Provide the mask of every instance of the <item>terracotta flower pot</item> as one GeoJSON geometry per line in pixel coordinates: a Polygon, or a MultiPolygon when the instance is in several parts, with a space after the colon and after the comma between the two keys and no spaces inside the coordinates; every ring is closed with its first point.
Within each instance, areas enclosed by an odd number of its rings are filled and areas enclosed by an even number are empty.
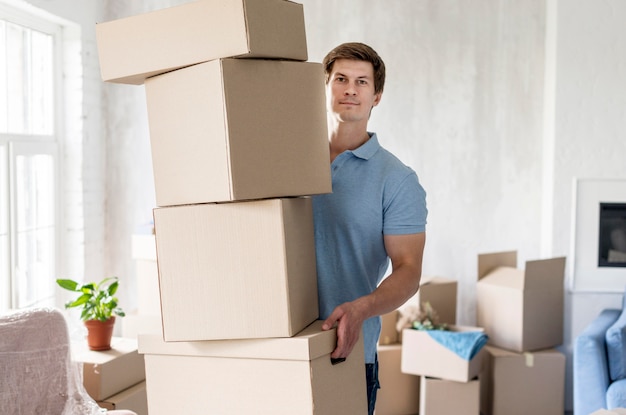
{"type": "Polygon", "coordinates": [[[88,331],[87,340],[88,346],[90,350],[99,351],[110,350],[111,339],[113,334],[113,330],[115,322],[115,317],[113,316],[108,320],[103,322],[98,320],[89,320],[84,322],[85,325],[88,331]]]}

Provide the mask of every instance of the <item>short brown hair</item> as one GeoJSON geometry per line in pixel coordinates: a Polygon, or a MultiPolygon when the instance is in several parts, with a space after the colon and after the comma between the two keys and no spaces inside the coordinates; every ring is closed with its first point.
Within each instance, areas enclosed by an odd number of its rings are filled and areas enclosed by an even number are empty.
{"type": "Polygon", "coordinates": [[[374,74],[374,83],[375,93],[380,93],[384,90],[385,76],[385,64],[376,51],[366,44],[354,42],[344,43],[336,47],[325,56],[322,63],[325,71],[326,83],[328,83],[334,62],[339,59],[345,59],[358,60],[370,62],[373,66],[374,74]]]}

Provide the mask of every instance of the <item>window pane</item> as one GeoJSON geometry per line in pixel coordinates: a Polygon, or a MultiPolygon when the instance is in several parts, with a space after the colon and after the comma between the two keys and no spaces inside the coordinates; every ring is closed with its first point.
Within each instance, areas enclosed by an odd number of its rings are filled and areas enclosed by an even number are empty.
{"type": "Polygon", "coordinates": [[[54,160],[52,155],[40,154],[36,155],[17,155],[15,159],[16,187],[15,213],[16,223],[16,241],[14,286],[17,303],[16,307],[25,307],[53,297],[54,291],[55,263],[54,257],[55,237],[54,160]]]}
{"type": "Polygon", "coordinates": [[[4,102],[0,107],[3,113],[0,117],[0,132],[20,134],[26,134],[49,135],[53,134],[53,81],[54,77],[53,68],[53,36],[18,25],[4,20],[1,27],[2,33],[0,40],[4,51],[1,72],[5,72],[6,82],[0,83],[0,96],[5,97],[4,102]]]}
{"type": "Polygon", "coordinates": [[[31,76],[30,103],[29,132],[33,134],[44,135],[52,134],[53,130],[52,121],[53,118],[52,113],[53,80],[52,53],[53,47],[52,40],[52,36],[35,31],[31,32],[31,76]]]}

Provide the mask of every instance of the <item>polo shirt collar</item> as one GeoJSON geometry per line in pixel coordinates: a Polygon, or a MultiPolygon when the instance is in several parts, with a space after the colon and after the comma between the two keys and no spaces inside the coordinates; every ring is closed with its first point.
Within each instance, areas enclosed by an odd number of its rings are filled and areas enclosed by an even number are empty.
{"type": "Polygon", "coordinates": [[[379,149],[380,145],[378,141],[376,133],[368,133],[370,136],[369,140],[368,140],[363,144],[359,147],[351,151],[355,156],[365,160],[369,160],[379,149]]]}

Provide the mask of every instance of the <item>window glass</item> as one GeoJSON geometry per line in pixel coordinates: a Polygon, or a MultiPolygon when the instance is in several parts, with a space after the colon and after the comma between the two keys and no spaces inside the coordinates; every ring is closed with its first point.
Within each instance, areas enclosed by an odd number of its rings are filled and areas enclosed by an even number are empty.
{"type": "Polygon", "coordinates": [[[55,235],[54,160],[52,155],[43,154],[19,155],[15,157],[16,188],[15,207],[16,239],[14,261],[15,274],[14,279],[15,294],[17,298],[17,307],[26,307],[53,297],[54,293],[55,248],[55,235]]]}
{"type": "Polygon", "coordinates": [[[0,118],[0,132],[20,134],[49,135],[53,134],[53,82],[54,77],[53,64],[53,36],[4,20],[0,28],[3,32],[0,38],[5,53],[3,57],[0,73],[4,72],[5,81],[3,85],[5,101],[2,105],[3,114],[0,118]]]}

